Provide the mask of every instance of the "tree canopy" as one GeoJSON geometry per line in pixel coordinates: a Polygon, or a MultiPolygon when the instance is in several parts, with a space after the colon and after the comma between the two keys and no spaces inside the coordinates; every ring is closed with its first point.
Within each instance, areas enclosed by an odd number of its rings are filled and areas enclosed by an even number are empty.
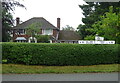
{"type": "Polygon", "coordinates": [[[25,9],[25,6],[24,5],[19,3],[19,1],[9,0],[11,1],[6,1],[2,2],[2,41],[5,42],[6,42],[10,40],[10,36],[9,32],[11,28],[12,27],[13,27],[14,22],[12,12],[14,12],[16,6],[17,7],[24,7],[25,9]]]}
{"type": "Polygon", "coordinates": [[[62,30],[64,30],[71,31],[69,30],[74,31],[74,28],[72,26],[66,25],[65,28],[64,26],[62,30]]]}
{"type": "Polygon", "coordinates": [[[116,40],[118,43],[120,28],[120,22],[119,24],[120,17],[119,12],[120,14],[119,8],[120,10],[119,2],[97,2],[95,3],[89,2],[88,5],[83,5],[79,7],[83,10],[84,13],[82,14],[86,17],[81,20],[83,21],[84,25],[82,25],[80,24],[77,29],[78,29],[78,33],[84,38],[82,39],[93,39],[95,35],[95,34],[99,34],[101,36],[105,37],[105,39],[110,40],[116,40]]]}
{"type": "Polygon", "coordinates": [[[26,27],[26,31],[27,35],[30,35],[31,37],[35,37],[35,35],[37,35],[40,31],[41,24],[37,22],[35,23],[33,23],[26,27]]]}
{"type": "Polygon", "coordinates": [[[27,35],[31,36],[32,37],[32,41],[34,41],[34,36],[36,38],[38,43],[48,43],[50,39],[50,36],[48,35],[43,35],[39,34],[41,31],[40,27],[41,29],[41,24],[38,22],[34,23],[33,23],[26,27],[26,31],[27,35]]]}

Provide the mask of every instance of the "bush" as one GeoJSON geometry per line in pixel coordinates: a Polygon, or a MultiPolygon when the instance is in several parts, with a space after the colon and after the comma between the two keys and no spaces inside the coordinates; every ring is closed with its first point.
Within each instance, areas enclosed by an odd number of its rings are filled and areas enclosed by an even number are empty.
{"type": "Polygon", "coordinates": [[[36,35],[35,37],[37,38],[37,42],[40,43],[49,43],[50,41],[49,42],[50,38],[49,35],[36,35]]]}
{"type": "Polygon", "coordinates": [[[86,40],[95,40],[95,36],[91,35],[89,36],[87,36],[83,39],[86,40]]]}
{"type": "Polygon", "coordinates": [[[86,45],[76,44],[58,44],[36,43],[2,43],[3,47],[3,60],[7,60],[7,63],[25,64],[34,65],[49,65],[54,66],[54,65],[58,66],[63,65],[89,65],[106,64],[113,64],[118,63],[118,44],[110,45],[94,45],[90,44],[86,45]]]}

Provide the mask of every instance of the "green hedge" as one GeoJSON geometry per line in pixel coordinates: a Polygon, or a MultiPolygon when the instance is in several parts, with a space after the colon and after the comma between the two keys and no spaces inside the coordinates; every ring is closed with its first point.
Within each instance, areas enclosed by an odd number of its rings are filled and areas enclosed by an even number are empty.
{"type": "Polygon", "coordinates": [[[34,65],[50,65],[54,66],[55,65],[59,66],[62,65],[89,65],[106,64],[114,64],[118,63],[118,55],[119,51],[118,50],[118,46],[120,46],[120,45],[116,44],[112,45],[92,45],[88,44],[84,45],[78,44],[58,44],[36,43],[2,43],[3,51],[3,57],[2,55],[3,60],[7,60],[7,63],[25,64],[34,65]]]}

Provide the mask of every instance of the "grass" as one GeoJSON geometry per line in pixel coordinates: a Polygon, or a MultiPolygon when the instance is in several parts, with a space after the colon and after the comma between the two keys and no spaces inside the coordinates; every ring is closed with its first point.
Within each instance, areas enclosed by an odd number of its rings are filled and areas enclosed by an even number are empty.
{"type": "Polygon", "coordinates": [[[111,72],[118,72],[118,64],[113,64],[103,65],[99,65],[85,66],[37,66],[31,65],[33,66],[29,65],[14,64],[2,64],[2,73],[5,74],[35,74],[50,73],[97,73],[99,72],[104,73],[108,72],[106,73],[111,72]]]}
{"type": "Polygon", "coordinates": [[[2,64],[0,62],[0,75],[2,72],[2,64]]]}

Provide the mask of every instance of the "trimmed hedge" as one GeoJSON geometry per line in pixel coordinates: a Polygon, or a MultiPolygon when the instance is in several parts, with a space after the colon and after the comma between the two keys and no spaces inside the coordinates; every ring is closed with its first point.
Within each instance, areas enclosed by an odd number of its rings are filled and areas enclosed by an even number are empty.
{"type": "Polygon", "coordinates": [[[49,65],[54,66],[54,65],[58,66],[63,65],[89,65],[106,64],[114,64],[118,63],[118,55],[119,51],[118,50],[118,46],[120,46],[120,45],[116,44],[112,45],[93,45],[88,44],[84,45],[78,44],[58,44],[36,43],[2,43],[3,50],[3,54],[2,56],[3,60],[7,60],[7,63],[21,64],[36,65],[49,65]]]}

